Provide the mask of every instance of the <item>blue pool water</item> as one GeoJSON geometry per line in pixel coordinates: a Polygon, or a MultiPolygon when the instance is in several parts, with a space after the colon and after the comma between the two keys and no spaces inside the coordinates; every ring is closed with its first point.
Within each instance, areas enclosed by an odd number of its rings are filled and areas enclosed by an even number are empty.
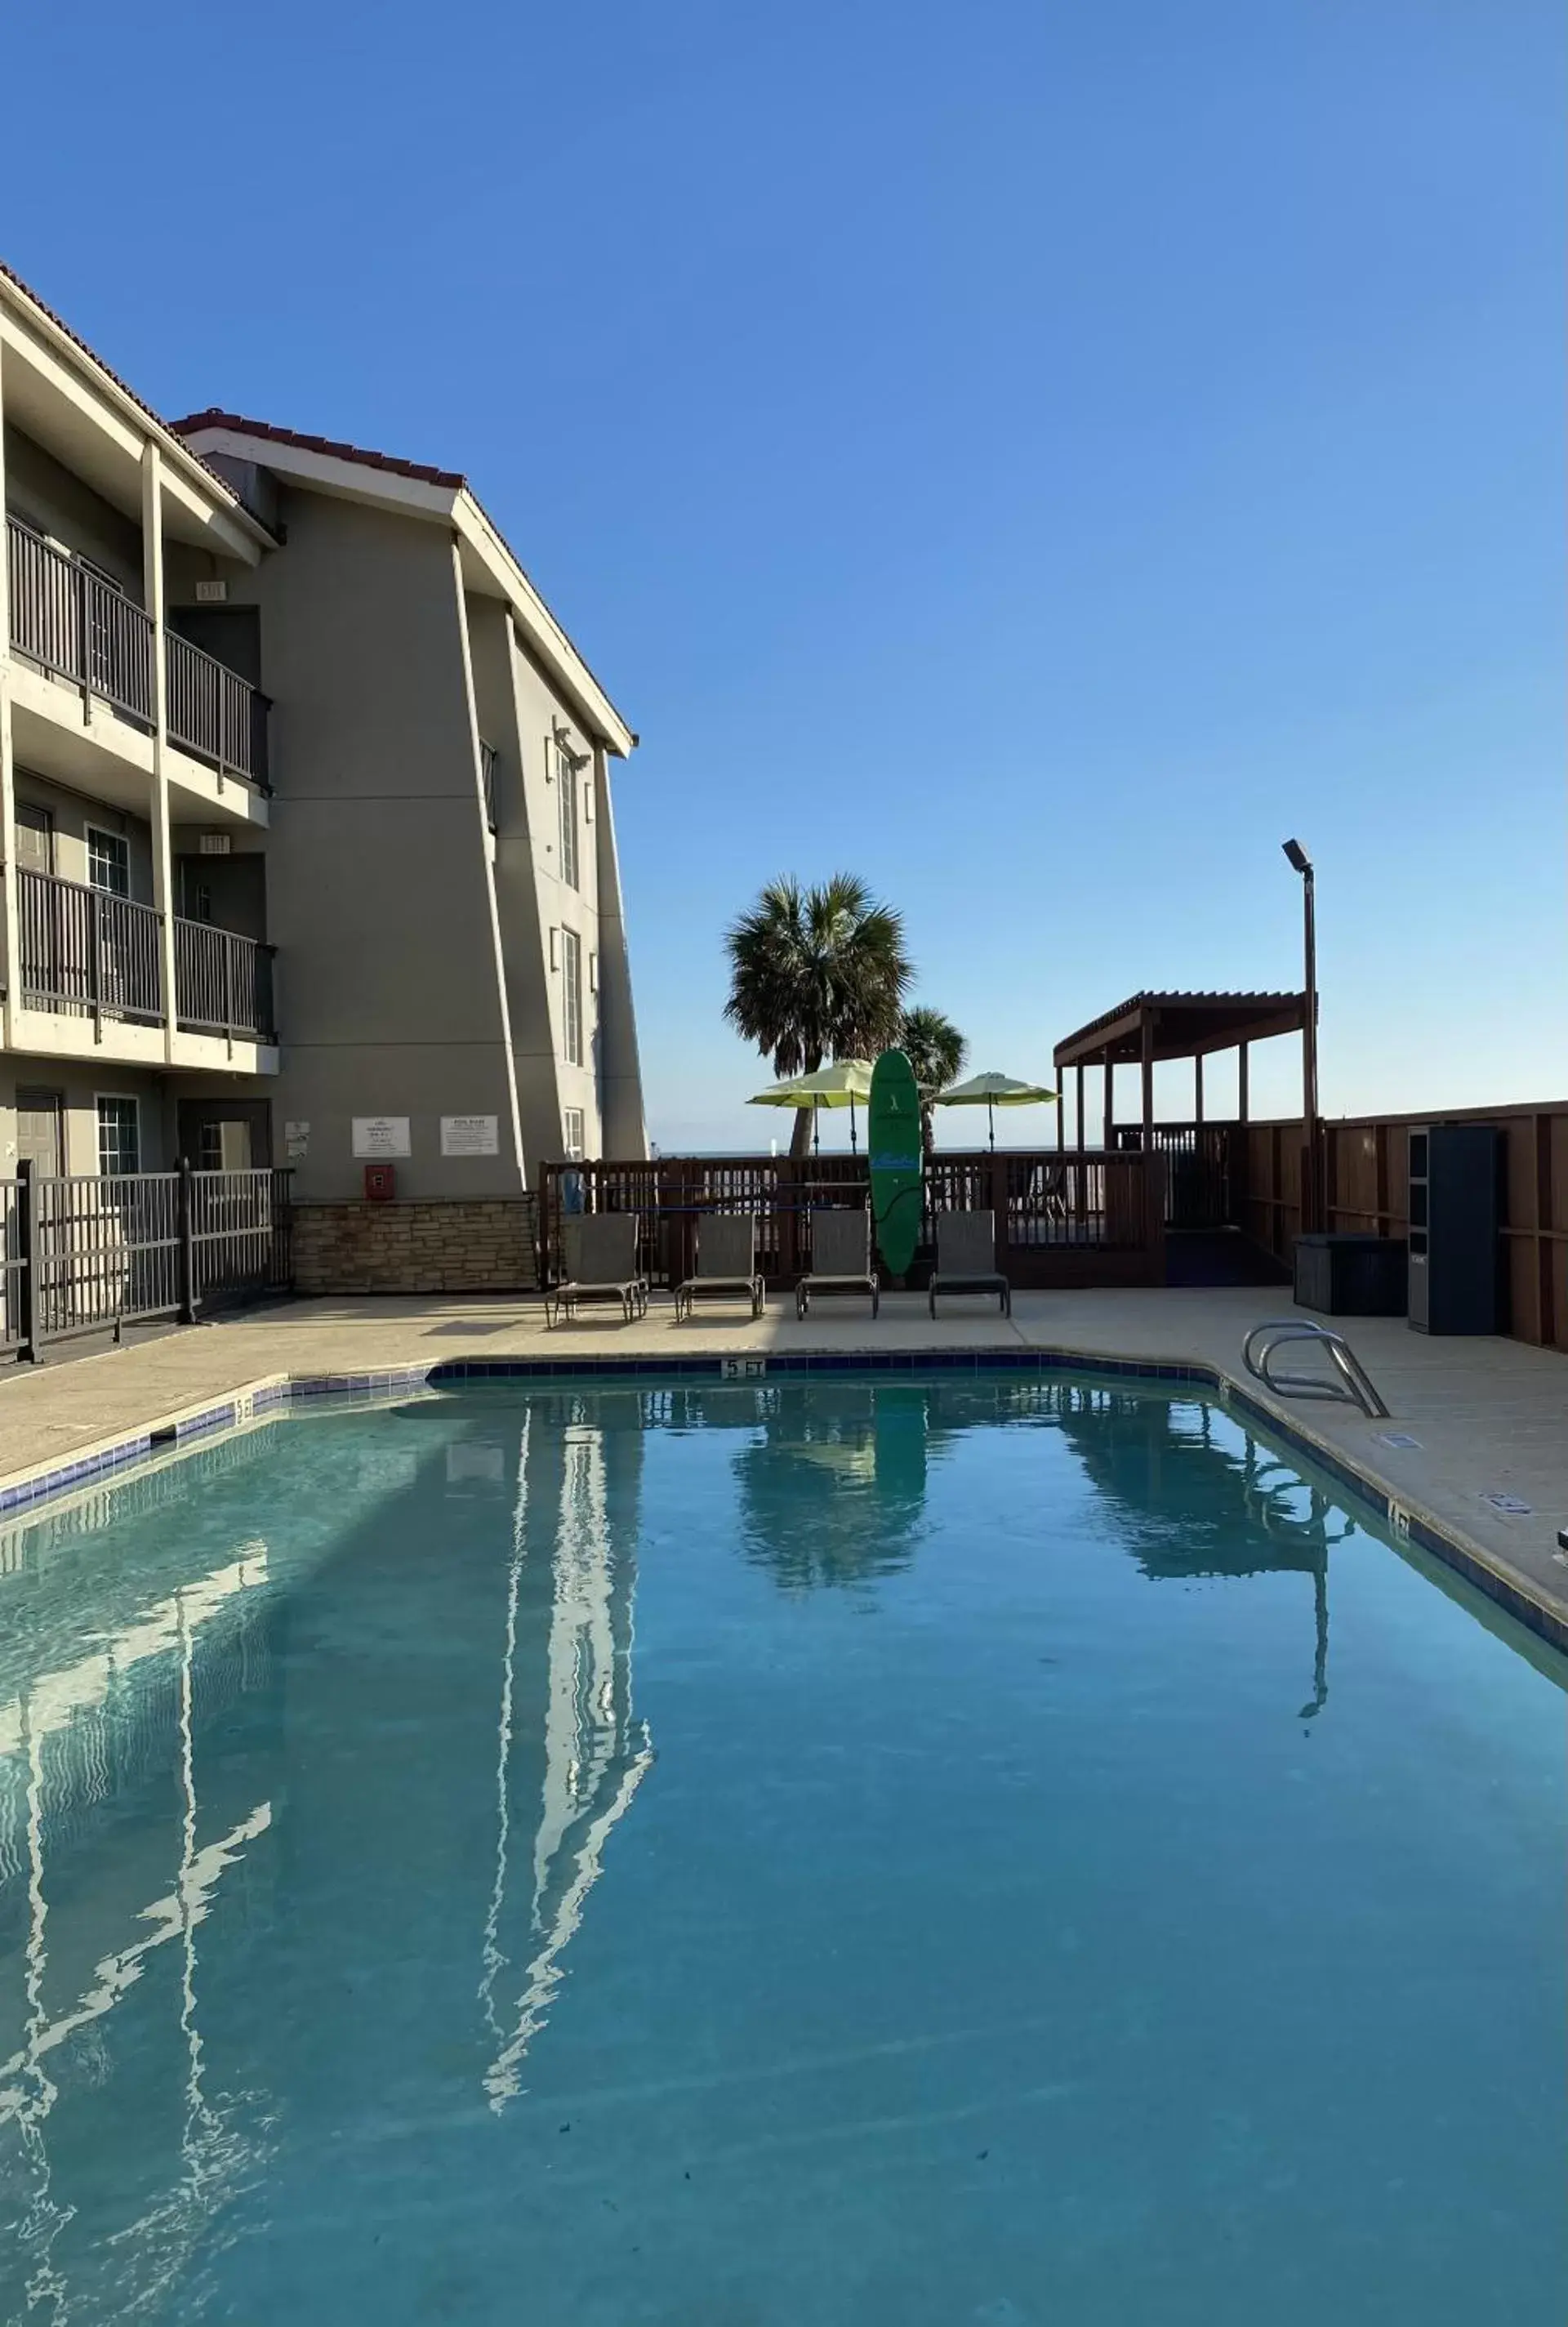
{"type": "Polygon", "coordinates": [[[1559,2327],[1566,2295],[1563,1888],[1568,1809],[1563,1669],[1497,1629],[1218,1408],[1088,1383],[833,1378],[781,1385],[482,1394],[302,1416],[229,1439],[0,1538],[0,2315],[8,2321],[515,2322],[535,2327],[1559,2327]]]}

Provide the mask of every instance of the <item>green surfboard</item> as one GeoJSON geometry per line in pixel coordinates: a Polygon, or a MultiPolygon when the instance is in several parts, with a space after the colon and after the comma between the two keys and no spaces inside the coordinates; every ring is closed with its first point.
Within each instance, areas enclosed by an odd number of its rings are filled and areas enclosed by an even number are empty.
{"type": "Polygon", "coordinates": [[[871,1199],[877,1249],[888,1272],[898,1278],[906,1275],[912,1264],[920,1229],[923,1153],[919,1092],[910,1061],[901,1049],[883,1051],[873,1063],[868,1107],[867,1146],[870,1168],[871,1199]]]}

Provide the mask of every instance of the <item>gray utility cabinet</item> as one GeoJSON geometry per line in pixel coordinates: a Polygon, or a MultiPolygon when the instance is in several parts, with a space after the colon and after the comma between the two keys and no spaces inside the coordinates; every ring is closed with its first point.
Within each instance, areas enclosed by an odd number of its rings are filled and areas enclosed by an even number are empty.
{"type": "Polygon", "coordinates": [[[1487,1125],[1458,1124],[1414,1128],[1409,1135],[1408,1301],[1411,1327],[1434,1334],[1492,1334],[1503,1330],[1500,1234],[1505,1182],[1503,1135],[1487,1125]]]}

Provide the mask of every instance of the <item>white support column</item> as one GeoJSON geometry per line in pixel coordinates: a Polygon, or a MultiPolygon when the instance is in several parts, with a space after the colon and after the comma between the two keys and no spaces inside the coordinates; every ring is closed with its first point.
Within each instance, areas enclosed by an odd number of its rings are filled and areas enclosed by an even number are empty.
{"type": "MultiPolygon", "coordinates": [[[[0,922],[3,926],[3,958],[0,963],[5,986],[4,1037],[7,1048],[14,1042],[13,1017],[21,1009],[21,965],[19,902],[15,856],[14,756],[11,716],[7,536],[0,536],[0,858],[3,862],[3,889],[0,892],[0,922]]],[[[0,341],[0,514],[5,508],[4,360],[4,344],[0,341]]],[[[14,1160],[0,1152],[0,1171],[7,1170],[14,1160]]]]}
{"type": "Polygon", "coordinates": [[[595,743],[593,762],[595,864],[598,910],[601,1153],[612,1158],[645,1159],[648,1148],[639,1053],[611,790],[609,756],[602,744],[595,743]]]}
{"type": "Polygon", "coordinates": [[[177,1005],[175,985],[174,915],[175,911],[166,756],[165,614],[162,509],[161,450],[155,442],[147,443],[142,454],[142,517],[145,607],[153,623],[154,692],[152,842],[154,905],[160,915],[160,949],[164,1014],[163,1056],[167,1064],[174,1058],[177,1005]]]}
{"type": "Polygon", "coordinates": [[[468,721],[474,788],[475,831],[483,865],[500,1034],[510,1146],[509,1161],[516,1169],[518,1191],[526,1191],[527,1185],[504,956],[496,891],[495,867],[488,844],[482,758],[460,543],[454,532],[451,543],[452,573],[468,721]]]}

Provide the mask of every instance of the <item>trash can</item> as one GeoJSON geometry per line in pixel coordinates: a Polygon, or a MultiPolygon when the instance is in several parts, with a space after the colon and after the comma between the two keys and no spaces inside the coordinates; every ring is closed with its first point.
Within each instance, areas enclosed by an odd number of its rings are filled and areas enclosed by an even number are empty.
{"type": "Polygon", "coordinates": [[[1299,1237],[1294,1244],[1294,1299],[1297,1305],[1331,1315],[1405,1317],[1407,1313],[1407,1248],[1403,1239],[1369,1234],[1328,1233],[1299,1237]]]}

